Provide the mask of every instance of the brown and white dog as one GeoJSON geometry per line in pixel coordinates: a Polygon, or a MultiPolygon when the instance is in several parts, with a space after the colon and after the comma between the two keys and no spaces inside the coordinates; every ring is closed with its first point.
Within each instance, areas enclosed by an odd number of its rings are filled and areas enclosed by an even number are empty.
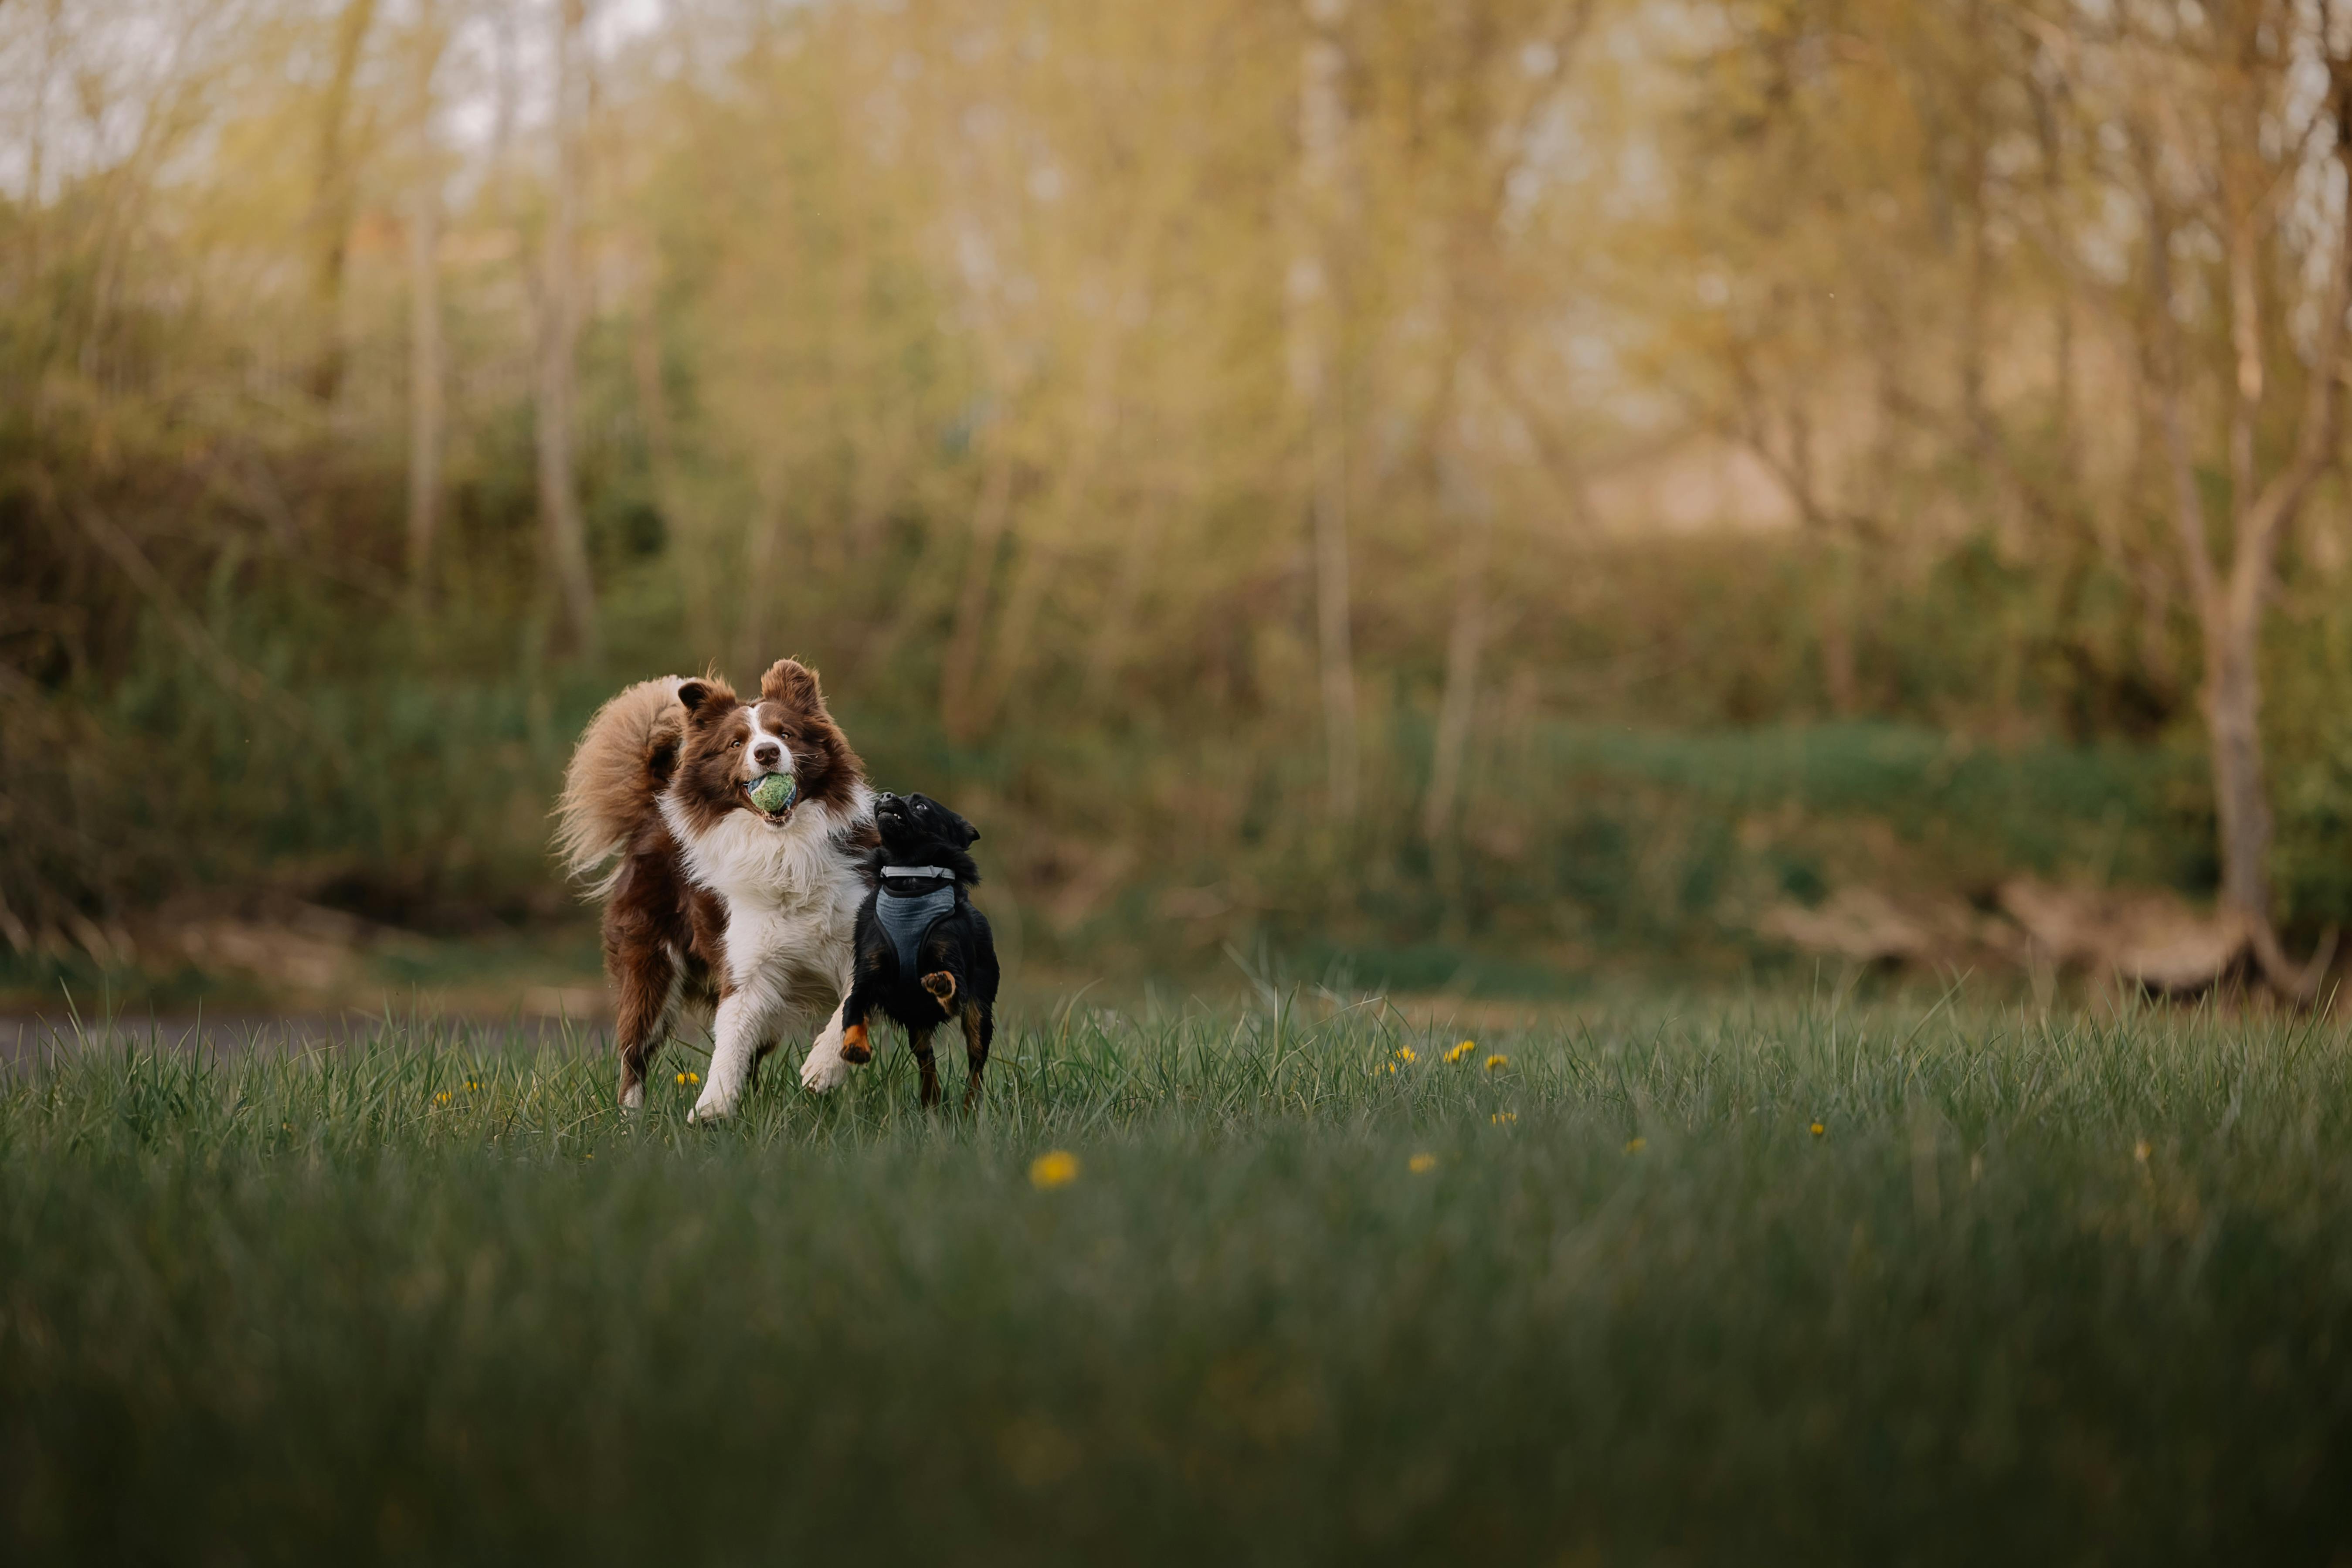
{"type": "Polygon", "coordinates": [[[647,1067],[686,1002],[715,1003],[714,1049],[694,1121],[730,1115],[761,1059],[787,1032],[798,1036],[832,1011],[801,1069],[803,1085],[822,1092],[845,1077],[837,1004],[851,984],[855,918],[866,891],[861,861],[876,843],[872,795],[859,761],[826,709],[816,672],[785,658],[765,671],[757,698],[747,702],[717,676],[642,681],[611,699],[591,721],[573,752],[558,811],[557,847],[572,873],[585,879],[613,860],[591,889],[602,901],[605,967],[617,991],[621,1104],[640,1107],[647,1067]],[[751,786],[771,772],[793,774],[798,794],[772,814],[752,802],[751,786]]]}

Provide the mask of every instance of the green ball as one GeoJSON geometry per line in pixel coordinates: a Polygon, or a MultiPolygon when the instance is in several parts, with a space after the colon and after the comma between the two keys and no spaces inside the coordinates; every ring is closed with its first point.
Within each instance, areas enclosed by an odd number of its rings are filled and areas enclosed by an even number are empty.
{"type": "Polygon", "coordinates": [[[796,781],[791,773],[770,773],[756,781],[750,792],[751,800],[761,811],[772,816],[784,811],[796,798],[796,781]]]}

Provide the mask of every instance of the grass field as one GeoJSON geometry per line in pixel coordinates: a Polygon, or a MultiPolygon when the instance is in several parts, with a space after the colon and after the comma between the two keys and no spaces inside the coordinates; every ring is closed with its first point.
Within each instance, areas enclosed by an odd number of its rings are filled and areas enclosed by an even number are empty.
{"type": "Polygon", "coordinates": [[[672,1052],[641,1121],[614,1111],[606,1059],[401,1026],[335,1053],[195,1058],[114,1042],[61,1055],[0,1083],[0,1496],[12,1562],[761,1561],[851,1548],[877,1562],[1500,1562],[2341,1560],[2352,1531],[2352,1058],[2341,1024],[2146,1011],[2033,1017],[1959,998],[1839,1006],[1820,999],[1616,1006],[1594,1020],[1457,1044],[1378,1009],[1120,1019],[1074,1009],[1009,1027],[978,1119],[923,1115],[896,1045],[835,1100],[808,1100],[776,1071],[735,1125],[688,1128],[690,1054],[672,1052]]]}

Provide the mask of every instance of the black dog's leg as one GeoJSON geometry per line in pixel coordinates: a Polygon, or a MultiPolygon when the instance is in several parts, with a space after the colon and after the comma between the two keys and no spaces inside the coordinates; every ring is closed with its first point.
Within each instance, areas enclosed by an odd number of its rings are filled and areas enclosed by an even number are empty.
{"type": "Polygon", "coordinates": [[[961,985],[959,977],[950,966],[921,975],[919,984],[937,1002],[944,1016],[954,1016],[956,1000],[961,985]]]}
{"type": "Polygon", "coordinates": [[[920,1103],[927,1110],[937,1107],[942,1098],[936,1067],[932,1044],[932,1027],[927,1026],[908,1030],[908,1044],[918,1065],[920,1079],[920,1103]]]}
{"type": "Polygon", "coordinates": [[[977,1106],[982,1089],[982,1077],[992,1041],[993,1024],[992,1005],[968,999],[961,1009],[961,1019],[967,1046],[969,1073],[963,1104],[965,1110],[970,1111],[977,1106]]]}
{"type": "Polygon", "coordinates": [[[854,984],[842,1007],[843,1026],[841,1053],[844,1059],[854,1064],[862,1065],[872,1060],[873,1049],[865,1020],[873,1003],[861,975],[854,984]]]}

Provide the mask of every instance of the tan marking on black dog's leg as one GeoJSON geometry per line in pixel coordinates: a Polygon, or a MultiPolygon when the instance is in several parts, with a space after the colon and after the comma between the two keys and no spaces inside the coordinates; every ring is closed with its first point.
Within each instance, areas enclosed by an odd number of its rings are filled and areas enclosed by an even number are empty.
{"type": "Polygon", "coordinates": [[[977,1106],[982,1092],[982,1078],[992,1040],[992,1019],[977,1005],[967,1003],[961,1010],[961,1020],[967,1045],[969,1073],[963,1104],[964,1110],[970,1111],[977,1106]]]}
{"type": "Polygon", "coordinates": [[[871,1061],[873,1052],[867,1029],[864,1022],[845,1026],[842,1035],[841,1056],[843,1059],[855,1064],[862,1065],[871,1061]]]}
{"type": "Polygon", "coordinates": [[[943,1016],[953,1016],[953,1003],[957,987],[954,974],[949,971],[942,970],[922,976],[919,983],[924,990],[932,994],[942,1009],[943,1016]]]}
{"type": "Polygon", "coordinates": [[[942,1100],[931,1039],[932,1030],[909,1030],[908,1044],[918,1064],[920,1079],[920,1103],[927,1110],[936,1108],[942,1100]]]}

